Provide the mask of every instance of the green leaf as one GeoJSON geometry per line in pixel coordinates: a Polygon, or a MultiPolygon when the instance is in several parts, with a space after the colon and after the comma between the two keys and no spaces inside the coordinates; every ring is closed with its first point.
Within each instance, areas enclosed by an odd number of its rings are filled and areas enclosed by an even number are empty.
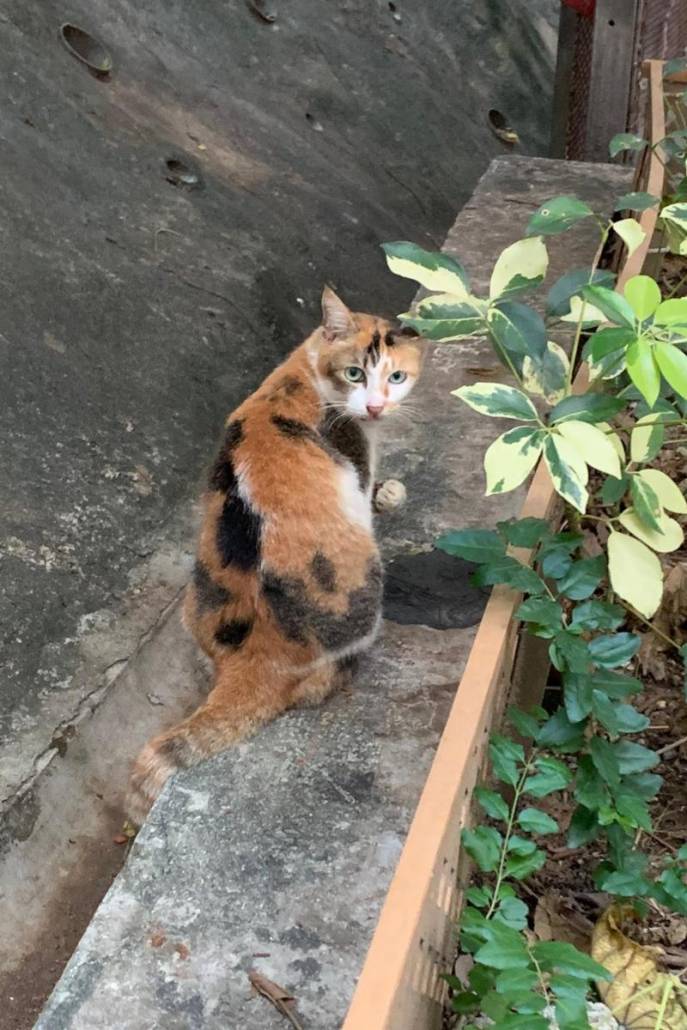
{"type": "Polygon", "coordinates": [[[612,745],[607,740],[594,735],[589,742],[590,756],[597,771],[604,781],[612,788],[616,788],[620,782],[620,768],[612,745]]]}
{"type": "Polygon", "coordinates": [[[529,954],[523,937],[519,932],[499,923],[493,922],[491,927],[490,938],[475,954],[475,961],[492,968],[508,970],[529,968],[530,963],[529,954]]]}
{"type": "MultiPolygon", "coordinates": [[[[450,1002],[452,1011],[464,1015],[468,1015],[480,1011],[480,998],[476,993],[459,990],[452,994],[450,1002]]],[[[455,980],[457,984],[461,983],[455,978],[451,978],[451,980],[455,980]]],[[[448,985],[453,986],[453,984],[448,985]]]]}
{"type": "Polygon", "coordinates": [[[398,241],[382,245],[389,268],[394,274],[416,281],[432,292],[450,293],[460,297],[469,294],[469,281],[463,266],[456,260],[443,253],[429,252],[410,242],[398,241]]]}
{"type": "Polygon", "coordinates": [[[513,786],[518,782],[518,765],[524,763],[524,751],[522,745],[496,734],[490,740],[489,749],[493,772],[497,779],[513,786]]]}
{"type": "Polygon", "coordinates": [[[643,689],[641,682],[633,677],[606,669],[600,669],[595,671],[591,682],[593,687],[601,691],[611,698],[621,699],[639,692],[643,689]]]}
{"type": "Polygon", "coordinates": [[[639,635],[627,632],[617,633],[597,636],[588,645],[595,662],[602,667],[612,669],[629,661],[637,652],[641,643],[641,639],[639,635]]]}
{"type": "Polygon", "coordinates": [[[635,320],[634,313],[629,303],[621,295],[607,287],[592,284],[583,288],[582,297],[601,311],[609,321],[615,324],[629,328],[634,328],[635,320]]]}
{"type": "Polygon", "coordinates": [[[436,546],[447,553],[475,563],[493,561],[505,555],[505,544],[497,532],[484,529],[465,529],[450,532],[438,538],[436,542],[436,546]]]}
{"type": "Polygon", "coordinates": [[[579,296],[584,286],[594,284],[610,287],[614,285],[615,277],[613,273],[607,270],[596,270],[592,272],[586,268],[571,271],[562,277],[553,285],[548,294],[546,302],[546,313],[552,317],[562,317],[570,312],[570,301],[573,296],[579,296]]]}
{"type": "Polygon", "coordinates": [[[538,942],[533,949],[533,953],[539,965],[547,971],[557,971],[584,980],[598,980],[609,981],[614,977],[607,969],[569,943],[556,941],[538,942]]]}
{"type": "Polygon", "coordinates": [[[543,543],[538,556],[541,563],[542,572],[544,576],[558,580],[564,577],[570,569],[573,560],[571,554],[578,549],[583,541],[583,537],[576,533],[557,534],[543,543]]]}
{"type": "Polygon", "coordinates": [[[545,835],[553,833],[558,833],[560,829],[557,822],[549,815],[538,809],[531,807],[527,807],[520,812],[517,818],[518,824],[527,832],[539,835],[545,835]]]}
{"type": "Polygon", "coordinates": [[[487,1016],[497,1024],[505,1017],[507,1009],[507,1000],[493,990],[481,998],[481,1010],[483,1014],[487,1016]]]}
{"type": "Polygon", "coordinates": [[[564,630],[556,635],[549,649],[550,658],[555,668],[561,671],[568,671],[572,673],[588,673],[591,665],[591,655],[588,643],[576,635],[564,630]]]}
{"type": "Polygon", "coordinates": [[[560,1030],[587,1030],[590,1026],[587,1015],[587,986],[585,982],[571,977],[558,975],[551,978],[549,985],[549,989],[556,999],[555,1006],[555,1012],[556,1022],[560,1030]]]}
{"type": "Polygon", "coordinates": [[[535,760],[536,774],[527,778],[524,785],[524,792],[538,798],[544,797],[553,792],[564,788],[572,781],[572,775],[568,767],[558,760],[552,758],[540,757],[535,760]]]}
{"type": "Polygon", "coordinates": [[[616,735],[622,733],[636,733],[646,729],[649,724],[649,719],[640,713],[631,705],[613,703],[607,696],[600,691],[595,689],[592,693],[592,707],[594,715],[598,720],[611,734],[616,735]]]}
{"type": "Polygon", "coordinates": [[[635,133],[622,132],[614,135],[609,144],[609,152],[611,159],[626,150],[640,150],[647,146],[647,141],[635,133]]]}
{"type": "Polygon", "coordinates": [[[497,523],[497,528],[505,537],[508,543],[517,547],[534,548],[549,531],[549,520],[532,517],[527,517],[516,520],[509,520],[497,523]]]}
{"type": "Polygon", "coordinates": [[[496,990],[504,994],[516,991],[521,991],[532,990],[538,982],[537,973],[530,969],[524,969],[508,970],[506,969],[497,976],[495,983],[496,990]]]}
{"type": "Polygon", "coordinates": [[[586,672],[580,673],[566,672],[564,678],[564,704],[566,712],[571,722],[580,722],[590,714],[592,709],[592,683],[586,672]]]}
{"type": "Polygon", "coordinates": [[[660,198],[654,196],[646,192],[633,192],[622,195],[616,202],[614,206],[614,211],[632,210],[641,212],[650,208],[656,206],[660,203],[660,198]]]}
{"type": "Polygon", "coordinates": [[[541,238],[536,236],[517,241],[502,251],[493,269],[490,284],[490,300],[507,297],[538,286],[544,279],[548,266],[548,256],[546,248],[541,238]]]}
{"type": "Polygon", "coordinates": [[[561,606],[555,601],[547,597],[531,597],[524,601],[516,611],[516,617],[524,621],[535,624],[535,635],[547,637],[551,636],[561,629],[563,612],[561,606]]]}
{"type": "Polygon", "coordinates": [[[615,805],[617,812],[623,819],[625,825],[634,828],[639,828],[650,831],[652,827],[651,819],[646,802],[633,794],[618,793],[615,797],[615,805]]]}
{"type": "Polygon", "coordinates": [[[526,904],[516,897],[507,897],[501,901],[494,917],[498,919],[506,925],[517,930],[522,930],[527,926],[528,908],[526,904]]]}
{"type": "Polygon", "coordinates": [[[507,821],[509,817],[509,807],[499,793],[478,786],[474,791],[474,795],[477,801],[489,817],[503,821],[507,821]]]}
{"type": "Polygon", "coordinates": [[[606,560],[602,554],[592,558],[586,558],[575,561],[567,574],[559,581],[558,588],[561,593],[572,600],[583,600],[590,597],[598,586],[606,572],[606,560]]]}
{"type": "Polygon", "coordinates": [[[598,814],[600,810],[607,808],[610,802],[610,795],[605,780],[600,776],[589,755],[583,755],[579,760],[574,795],[576,800],[587,809],[594,810],[598,814]]]}
{"type": "Polygon", "coordinates": [[[598,885],[601,889],[617,896],[628,897],[642,897],[648,894],[650,885],[644,876],[640,872],[624,871],[603,872],[598,879],[598,885]]]}
{"type": "Polygon", "coordinates": [[[490,889],[484,886],[474,886],[469,888],[465,892],[465,899],[471,904],[479,908],[484,908],[488,906],[491,901],[492,893],[490,889]]]}
{"type": "Polygon", "coordinates": [[[593,215],[592,209],[585,203],[574,197],[568,196],[559,196],[544,203],[534,214],[529,221],[526,232],[526,236],[545,235],[554,235],[565,231],[581,220],[593,215]]]}
{"type": "Polygon", "coordinates": [[[484,466],[486,478],[486,495],[489,496],[510,491],[521,485],[535,466],[541,453],[546,435],[544,431],[524,426],[519,426],[501,435],[489,446],[484,456],[484,466]]]}
{"type": "Polygon", "coordinates": [[[527,593],[538,594],[545,592],[545,584],[537,574],[528,566],[521,563],[508,555],[480,567],[473,575],[473,582],[479,586],[502,584],[510,586],[519,591],[527,593]]]}
{"type": "Polygon", "coordinates": [[[661,531],[659,520],[662,512],[658,497],[648,482],[633,474],[630,478],[630,488],[634,509],[638,517],[648,528],[660,533],[661,531]]]}
{"type": "Polygon", "coordinates": [[[585,512],[588,500],[588,493],[586,489],[587,475],[587,467],[570,443],[559,437],[547,436],[544,442],[544,458],[555,489],[561,497],[582,513],[585,512]]]}
{"type": "Polygon", "coordinates": [[[629,487],[629,475],[624,475],[619,479],[612,477],[607,477],[600,492],[600,498],[603,504],[610,505],[618,503],[626,493],[629,487]]]}
{"type": "Polygon", "coordinates": [[[657,794],[661,787],[663,780],[661,776],[647,772],[628,775],[623,778],[623,788],[636,796],[650,801],[657,794]]]}
{"type": "Polygon", "coordinates": [[[654,352],[657,365],[668,383],[679,396],[687,399],[687,356],[677,347],[672,344],[661,342],[657,342],[655,346],[654,352]]]}
{"type": "Polygon", "coordinates": [[[687,325],[687,297],[669,298],[661,303],[655,313],[654,318],[654,322],[658,325],[687,325]]]}
{"type": "Polygon", "coordinates": [[[620,740],[611,745],[621,775],[640,773],[652,768],[659,763],[659,757],[656,752],[636,743],[626,740],[620,740]]]}
{"type": "Polygon", "coordinates": [[[636,317],[641,323],[649,318],[655,313],[661,302],[661,294],[658,286],[654,279],[646,275],[636,275],[628,280],[624,290],[624,295],[636,317]]]}
{"type": "Polygon", "coordinates": [[[617,235],[622,239],[626,246],[627,250],[627,257],[631,256],[643,242],[646,236],[645,232],[639,223],[635,218],[629,217],[613,222],[612,226],[617,235]]]}
{"type": "Polygon", "coordinates": [[[556,405],[549,414],[549,422],[554,425],[571,419],[584,422],[595,423],[607,421],[615,416],[625,405],[624,401],[616,397],[591,392],[584,394],[572,395],[565,398],[556,405]]]}
{"type": "Polygon", "coordinates": [[[534,715],[525,712],[513,706],[509,706],[507,713],[507,717],[509,722],[523,738],[535,740],[537,738],[539,730],[539,723],[534,715]]]}
{"type": "Polygon", "coordinates": [[[663,575],[660,562],[656,556],[645,544],[624,533],[614,531],[609,536],[607,545],[611,586],[618,596],[631,605],[649,620],[659,608],[663,592],[663,575]]]}
{"type": "Polygon", "coordinates": [[[634,342],[637,338],[636,330],[623,327],[604,327],[597,330],[590,339],[590,355],[593,362],[597,363],[609,355],[624,353],[630,344],[634,342]]]}
{"type": "Polygon", "coordinates": [[[545,864],[547,857],[545,852],[538,849],[527,855],[519,855],[515,854],[507,858],[505,869],[505,876],[513,878],[517,880],[523,879],[539,869],[545,864]]]}
{"type": "Polygon", "coordinates": [[[479,826],[475,830],[463,829],[461,838],[463,846],[483,872],[493,872],[498,867],[503,839],[498,831],[494,827],[479,826]]]}
{"type": "Polygon", "coordinates": [[[546,327],[542,318],[534,309],[520,303],[509,301],[499,301],[490,309],[488,317],[490,331],[497,343],[512,355],[527,355],[534,358],[540,358],[544,355],[547,345],[546,327]]]}
{"type": "Polygon", "coordinates": [[[559,748],[569,750],[578,750],[584,743],[584,724],[579,722],[575,723],[571,722],[564,708],[559,708],[543,726],[536,742],[541,746],[559,748]]]}
{"type": "Polygon", "coordinates": [[[569,630],[582,632],[590,630],[613,630],[618,628],[624,621],[625,616],[624,609],[619,605],[592,599],[576,606],[573,610],[569,630]]]}
{"type": "Polygon", "coordinates": [[[510,386],[494,383],[478,383],[471,386],[464,386],[451,392],[477,411],[490,417],[508,418],[526,421],[538,421],[538,416],[536,410],[524,393],[510,386]]]}
{"type": "Polygon", "coordinates": [[[582,805],[578,805],[573,814],[568,831],[567,844],[569,848],[577,848],[591,843],[598,835],[600,829],[596,813],[582,805]]]}
{"type": "Polygon", "coordinates": [[[627,354],[627,370],[634,385],[644,398],[649,406],[653,406],[658,398],[660,389],[660,377],[659,370],[654,359],[655,351],[655,346],[645,339],[638,339],[629,346],[627,354]]]}

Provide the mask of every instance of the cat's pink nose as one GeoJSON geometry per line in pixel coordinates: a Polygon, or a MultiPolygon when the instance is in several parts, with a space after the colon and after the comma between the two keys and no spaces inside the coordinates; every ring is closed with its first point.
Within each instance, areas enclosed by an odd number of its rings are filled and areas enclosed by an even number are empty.
{"type": "Polygon", "coordinates": [[[384,407],[383,405],[375,405],[367,404],[367,411],[371,418],[378,418],[382,412],[384,407]]]}

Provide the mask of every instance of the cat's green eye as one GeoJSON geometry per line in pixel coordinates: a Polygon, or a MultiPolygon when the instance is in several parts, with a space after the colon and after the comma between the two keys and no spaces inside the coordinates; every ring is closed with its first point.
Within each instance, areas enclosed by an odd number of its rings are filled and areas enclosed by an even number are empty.
{"type": "Polygon", "coordinates": [[[361,383],[365,378],[365,374],[362,368],[355,366],[350,366],[344,369],[344,375],[347,380],[352,383],[361,383]]]}
{"type": "Polygon", "coordinates": [[[407,373],[401,370],[397,370],[390,374],[388,378],[388,381],[393,384],[399,384],[404,382],[407,378],[407,373]]]}

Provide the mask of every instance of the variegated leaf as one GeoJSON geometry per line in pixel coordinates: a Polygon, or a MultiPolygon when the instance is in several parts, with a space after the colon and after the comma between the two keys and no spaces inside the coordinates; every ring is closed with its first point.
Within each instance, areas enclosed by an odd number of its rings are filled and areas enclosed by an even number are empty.
{"type": "Polygon", "coordinates": [[[485,452],[484,465],[486,475],[487,495],[502,493],[516,488],[527,478],[537,461],[541,452],[545,435],[544,431],[525,426],[520,426],[508,431],[496,439],[485,452]]]}
{"type": "Polygon", "coordinates": [[[544,444],[544,457],[556,491],[579,511],[584,513],[588,500],[588,494],[586,487],[588,476],[587,466],[573,446],[562,437],[555,435],[548,435],[544,444]]]}
{"type": "Polygon", "coordinates": [[[651,618],[660,606],[663,590],[663,576],[660,561],[652,551],[637,539],[624,533],[614,531],[609,536],[607,545],[608,553],[608,568],[611,585],[616,594],[647,618],[651,618]]]}
{"type": "Polygon", "coordinates": [[[622,471],[619,457],[613,445],[607,435],[595,425],[575,420],[571,420],[561,423],[558,427],[558,431],[579,453],[581,457],[588,465],[616,478],[620,478],[622,471]]]}
{"type": "Polygon", "coordinates": [[[569,371],[569,359],[562,347],[553,341],[547,341],[547,351],[539,358],[524,357],[522,368],[523,385],[529,393],[543,397],[550,404],[556,404],[565,394],[569,371]]]}
{"type": "Polygon", "coordinates": [[[548,266],[548,256],[546,248],[540,235],[520,240],[506,248],[500,255],[493,269],[490,284],[490,299],[505,299],[537,286],[544,280],[548,266]]]}
{"type": "Polygon", "coordinates": [[[626,245],[629,257],[641,244],[645,238],[646,234],[635,218],[626,218],[613,223],[613,228],[626,245]]]}
{"type": "Polygon", "coordinates": [[[475,410],[488,416],[513,419],[528,422],[538,421],[538,415],[532,403],[524,393],[512,387],[503,384],[493,383],[478,383],[470,386],[464,386],[451,392],[469,405],[475,410]]]}
{"type": "Polygon", "coordinates": [[[665,430],[656,413],[651,413],[638,419],[635,428],[631,431],[630,446],[630,454],[632,462],[646,462],[652,460],[658,453],[664,441],[665,430]]]}
{"type": "Polygon", "coordinates": [[[663,512],[657,520],[660,531],[650,530],[631,507],[620,513],[619,520],[623,527],[653,550],[662,553],[669,553],[679,548],[684,540],[684,534],[678,522],[663,512]]]}
{"type": "Polygon", "coordinates": [[[429,290],[439,293],[449,293],[457,297],[467,297],[469,293],[469,282],[466,272],[460,263],[446,254],[429,252],[407,240],[382,244],[389,268],[395,274],[415,281],[429,290]]]}
{"type": "Polygon", "coordinates": [[[668,511],[680,514],[687,514],[687,501],[677,485],[669,477],[666,473],[656,469],[644,469],[637,472],[637,477],[649,484],[655,493],[662,507],[668,511]]]}

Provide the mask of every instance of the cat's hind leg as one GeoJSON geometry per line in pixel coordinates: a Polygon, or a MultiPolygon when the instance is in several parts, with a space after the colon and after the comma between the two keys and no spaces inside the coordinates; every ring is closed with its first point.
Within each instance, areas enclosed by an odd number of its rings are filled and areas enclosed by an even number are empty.
{"type": "Polygon", "coordinates": [[[126,802],[127,815],[134,825],[140,825],[168,779],[179,770],[193,766],[254,731],[258,726],[269,721],[293,704],[292,695],[293,677],[287,677],[265,663],[254,660],[248,663],[225,662],[216,664],[215,684],[206,702],[189,717],[170,729],[150,740],[141,751],[132,770],[126,802]]]}

